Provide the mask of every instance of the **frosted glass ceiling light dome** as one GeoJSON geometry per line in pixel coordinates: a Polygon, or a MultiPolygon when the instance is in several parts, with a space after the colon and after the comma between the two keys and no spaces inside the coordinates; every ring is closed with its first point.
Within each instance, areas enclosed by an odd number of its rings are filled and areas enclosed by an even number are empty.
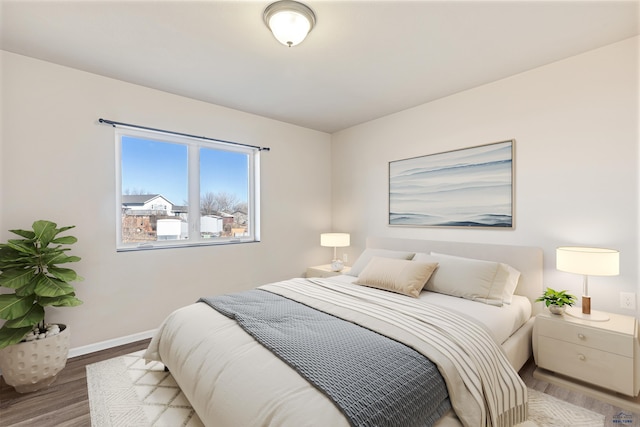
{"type": "Polygon", "coordinates": [[[288,0],[282,0],[271,4],[266,8],[263,14],[263,20],[274,36],[279,42],[289,47],[295,46],[303,41],[315,25],[316,19],[314,12],[307,6],[299,2],[288,0]]]}

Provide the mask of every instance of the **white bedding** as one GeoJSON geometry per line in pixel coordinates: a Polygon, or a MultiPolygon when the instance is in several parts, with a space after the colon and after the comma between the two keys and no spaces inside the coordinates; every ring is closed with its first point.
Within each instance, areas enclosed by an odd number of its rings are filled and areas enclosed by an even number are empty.
{"type": "MultiPolygon", "coordinates": [[[[505,304],[500,307],[481,303],[465,299],[428,291],[424,291],[420,293],[419,299],[442,307],[451,309],[457,312],[472,318],[485,326],[495,338],[496,342],[502,344],[517,330],[525,324],[531,318],[532,308],[529,299],[523,296],[518,295],[514,295],[511,304],[505,304]]],[[[333,277],[330,279],[343,283],[353,283],[358,277],[345,274],[333,277]]]]}
{"type": "MultiPolygon", "coordinates": [[[[161,360],[170,368],[174,377],[205,424],[218,427],[257,426],[323,426],[341,427],[349,425],[346,419],[329,399],[250,336],[235,322],[204,304],[192,304],[169,315],[154,337],[146,354],[147,359],[161,360]]],[[[369,237],[366,249],[407,252],[412,254],[436,252],[475,259],[506,263],[521,273],[512,305],[499,307],[433,293],[423,292],[420,296],[443,307],[448,306],[480,318],[482,323],[502,346],[512,366],[517,370],[530,358],[533,318],[529,318],[529,312],[535,315],[541,304],[533,306],[515,295],[522,296],[533,302],[543,290],[543,258],[541,249],[523,246],[369,237]],[[527,318],[526,322],[518,329],[517,325],[527,318]]],[[[451,411],[436,423],[436,427],[459,427],[464,423],[451,411]]],[[[337,276],[336,281],[353,281],[355,277],[337,276]]],[[[477,427],[478,423],[466,424],[477,427]]]]}
{"type": "Polygon", "coordinates": [[[348,427],[348,423],[342,414],[328,398],[241,329],[236,322],[224,316],[202,302],[181,308],[169,316],[153,340],[145,355],[146,359],[161,361],[168,366],[174,378],[204,424],[213,427],[252,427],[317,426],[348,427]],[[310,418],[309,413],[322,413],[322,419],[310,418]]]}
{"type": "MultiPolygon", "coordinates": [[[[219,427],[232,426],[345,426],[349,423],[331,401],[242,330],[237,324],[204,304],[193,304],[171,314],[165,321],[152,341],[145,357],[164,362],[205,424],[219,427]]],[[[511,332],[515,324],[527,316],[526,304],[515,303],[509,306],[498,307],[427,292],[423,292],[420,298],[444,307],[453,306],[469,315],[478,316],[488,329],[493,329],[498,343],[511,332]]],[[[331,279],[339,283],[354,281],[356,277],[344,275],[331,279]]]]}

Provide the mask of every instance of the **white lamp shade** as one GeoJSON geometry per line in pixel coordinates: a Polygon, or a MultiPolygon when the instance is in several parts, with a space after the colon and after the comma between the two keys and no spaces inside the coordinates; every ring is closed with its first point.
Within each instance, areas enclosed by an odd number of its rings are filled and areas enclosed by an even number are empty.
{"type": "Polygon", "coordinates": [[[558,247],[556,251],[556,268],[561,271],[591,276],[614,276],[619,274],[619,251],[611,249],[584,247],[558,247]]]}
{"type": "Polygon", "coordinates": [[[321,237],[321,246],[328,247],[348,247],[350,244],[350,233],[322,233],[320,237],[321,237]]]}

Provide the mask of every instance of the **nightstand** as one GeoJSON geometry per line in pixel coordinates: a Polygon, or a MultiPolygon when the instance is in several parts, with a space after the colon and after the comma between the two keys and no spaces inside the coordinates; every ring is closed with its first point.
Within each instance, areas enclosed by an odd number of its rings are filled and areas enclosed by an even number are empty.
{"type": "Polygon", "coordinates": [[[565,314],[555,315],[545,311],[537,315],[534,325],[533,338],[534,359],[538,367],[534,373],[534,377],[584,392],[598,398],[620,406],[629,408],[630,406],[621,404],[621,399],[632,405],[633,411],[638,411],[638,400],[632,397],[638,395],[640,389],[639,372],[639,360],[638,325],[635,317],[607,313],[611,320],[602,322],[585,320],[565,314]],[[624,394],[631,397],[626,399],[610,391],[624,394]]]}
{"type": "Polygon", "coordinates": [[[327,277],[336,276],[342,274],[346,274],[350,271],[350,267],[346,266],[340,271],[338,272],[331,270],[331,264],[327,264],[325,265],[321,265],[312,267],[308,267],[306,271],[306,277],[327,277]]]}

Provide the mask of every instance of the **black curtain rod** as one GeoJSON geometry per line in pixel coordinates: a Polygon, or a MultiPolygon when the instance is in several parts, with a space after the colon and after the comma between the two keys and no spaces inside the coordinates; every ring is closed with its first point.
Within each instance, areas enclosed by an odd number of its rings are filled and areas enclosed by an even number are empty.
{"type": "Polygon", "coordinates": [[[262,147],[246,144],[223,140],[211,138],[195,135],[171,131],[148,127],[136,125],[113,121],[101,118],[99,118],[99,122],[111,125],[115,127],[119,125],[134,128],[158,132],[175,135],[200,139],[218,142],[235,145],[248,147],[257,149],[260,151],[270,151],[270,147],[262,147]]]}

